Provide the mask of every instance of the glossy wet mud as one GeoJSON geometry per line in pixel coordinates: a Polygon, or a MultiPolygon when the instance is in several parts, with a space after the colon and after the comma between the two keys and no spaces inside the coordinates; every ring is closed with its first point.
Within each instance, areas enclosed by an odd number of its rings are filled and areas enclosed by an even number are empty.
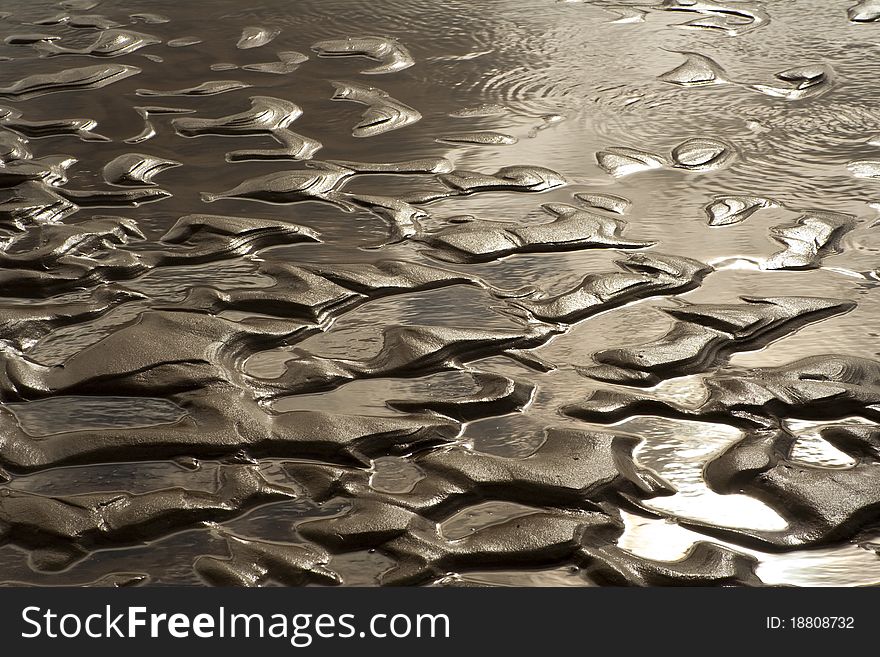
{"type": "Polygon", "coordinates": [[[2,585],[653,585],[872,584],[880,580],[876,533],[880,527],[880,370],[877,241],[880,120],[874,70],[880,4],[667,0],[626,6],[602,1],[263,1],[246,10],[231,0],[212,1],[212,21],[193,2],[74,2],[1,5],[0,158],[0,579],[2,585]]]}

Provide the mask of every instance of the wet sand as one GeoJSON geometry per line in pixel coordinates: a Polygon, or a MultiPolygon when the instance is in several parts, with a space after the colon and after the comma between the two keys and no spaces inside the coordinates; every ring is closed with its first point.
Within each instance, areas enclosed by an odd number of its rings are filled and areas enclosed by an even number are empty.
{"type": "Polygon", "coordinates": [[[0,3],[0,362],[0,581],[44,585],[500,585],[504,586],[863,585],[880,581],[880,384],[877,241],[880,124],[872,63],[880,22],[877,4],[661,1],[627,5],[582,1],[264,0],[246,8],[231,0],[211,1],[208,21],[203,7],[169,0],[0,3]]]}

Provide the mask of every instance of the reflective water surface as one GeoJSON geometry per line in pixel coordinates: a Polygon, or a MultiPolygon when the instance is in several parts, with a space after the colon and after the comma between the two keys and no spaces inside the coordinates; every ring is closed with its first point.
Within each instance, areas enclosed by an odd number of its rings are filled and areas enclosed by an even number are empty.
{"type": "Polygon", "coordinates": [[[880,98],[875,73],[880,17],[871,3],[797,1],[407,0],[212,0],[207,20],[204,4],[153,0],[0,3],[0,423],[0,581],[35,584],[436,585],[870,585],[880,580],[875,538],[880,520],[880,236],[880,98]]]}

